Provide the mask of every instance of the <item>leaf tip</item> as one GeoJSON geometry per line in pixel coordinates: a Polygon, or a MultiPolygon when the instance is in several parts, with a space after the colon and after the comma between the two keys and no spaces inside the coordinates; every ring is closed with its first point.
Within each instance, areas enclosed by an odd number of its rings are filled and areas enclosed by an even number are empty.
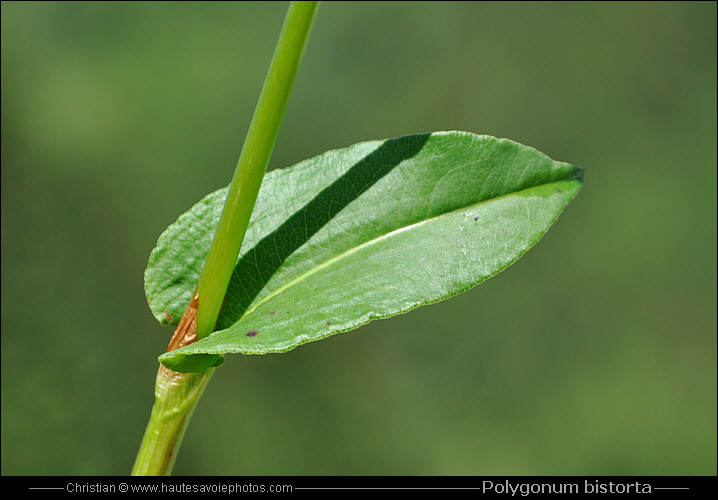
{"type": "Polygon", "coordinates": [[[574,170],[572,178],[579,181],[582,185],[583,184],[583,180],[584,174],[586,169],[583,167],[572,165],[574,170]]]}

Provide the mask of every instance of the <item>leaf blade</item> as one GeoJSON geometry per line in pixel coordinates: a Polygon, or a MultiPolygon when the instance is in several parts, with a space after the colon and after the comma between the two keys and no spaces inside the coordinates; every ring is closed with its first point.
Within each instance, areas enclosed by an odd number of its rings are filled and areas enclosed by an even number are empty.
{"type": "MultiPolygon", "coordinates": [[[[248,235],[248,250],[240,254],[217,330],[206,339],[161,356],[162,363],[175,370],[187,369],[189,357],[205,354],[284,352],[301,344],[355,328],[371,320],[395,315],[455,295],[502,271],[537,242],[581,188],[582,168],[554,161],[535,150],[508,140],[460,132],[446,132],[364,143],[341,150],[329,152],[285,170],[267,174],[248,235]]],[[[177,225],[186,230],[188,220],[204,227],[205,239],[212,219],[204,212],[222,199],[215,193],[195,206],[197,214],[177,225]]],[[[180,283],[161,290],[163,294],[186,285],[176,275],[170,282],[180,283]]]]}

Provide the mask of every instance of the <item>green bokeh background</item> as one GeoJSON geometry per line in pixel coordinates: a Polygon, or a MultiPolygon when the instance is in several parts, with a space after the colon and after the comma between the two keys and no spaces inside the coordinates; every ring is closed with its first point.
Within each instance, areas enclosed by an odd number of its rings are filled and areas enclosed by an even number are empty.
{"type": "MultiPolygon", "coordinates": [[[[501,275],[455,298],[276,356],[229,356],[213,378],[194,415],[174,470],[175,474],[379,474],[424,475],[568,474],[611,475],[716,474],[716,3],[325,3],[321,6],[270,165],[279,169],[325,151],[363,141],[438,130],[464,130],[509,138],[534,147],[556,159],[587,167],[584,189],[538,245],[501,275]]],[[[157,324],[146,306],[142,271],[161,232],[199,198],[229,183],[286,10],[287,3],[2,3],[2,474],[61,475],[128,474],[151,410],[157,355],[165,350],[172,329],[157,324]]]]}

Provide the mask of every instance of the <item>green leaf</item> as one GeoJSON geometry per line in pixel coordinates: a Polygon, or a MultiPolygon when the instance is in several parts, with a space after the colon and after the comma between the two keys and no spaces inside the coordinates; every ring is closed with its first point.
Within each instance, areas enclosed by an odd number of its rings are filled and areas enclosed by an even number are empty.
{"type": "MultiPolygon", "coordinates": [[[[228,290],[215,332],[205,339],[160,356],[160,361],[174,371],[202,371],[226,353],[260,354],[286,351],[302,344],[355,328],[372,320],[391,316],[456,295],[505,269],[539,240],[581,188],[583,169],[551,159],[532,148],[507,140],[461,132],[440,132],[357,144],[348,148],[325,153],[286,169],[267,173],[228,290]]],[[[152,254],[146,273],[146,291],[153,313],[161,322],[177,322],[189,303],[225,199],[226,188],[207,196],[164,232],[152,254]]]]}

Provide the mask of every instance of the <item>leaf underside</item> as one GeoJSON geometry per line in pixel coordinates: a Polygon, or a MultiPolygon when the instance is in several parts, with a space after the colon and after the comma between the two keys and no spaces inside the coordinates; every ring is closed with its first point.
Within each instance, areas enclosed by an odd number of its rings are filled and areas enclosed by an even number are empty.
{"type": "MultiPolygon", "coordinates": [[[[509,140],[463,132],[439,132],[357,144],[345,149],[330,151],[286,169],[266,173],[215,331],[205,339],[160,356],[160,361],[174,371],[203,371],[227,353],[261,354],[286,351],[302,344],[355,328],[374,319],[392,316],[460,293],[505,269],[539,240],[581,188],[583,169],[553,160],[534,149],[509,140]]],[[[185,213],[161,235],[145,274],[145,288],[152,312],[161,323],[176,324],[187,307],[204,264],[227,193],[226,188],[210,194],[185,213]]]]}

